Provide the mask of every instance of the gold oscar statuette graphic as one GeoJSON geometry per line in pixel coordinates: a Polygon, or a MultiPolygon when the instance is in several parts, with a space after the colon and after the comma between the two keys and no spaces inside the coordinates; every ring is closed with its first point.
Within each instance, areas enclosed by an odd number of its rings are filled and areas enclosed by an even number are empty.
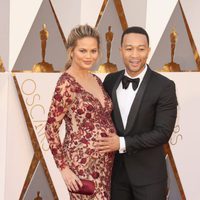
{"type": "Polygon", "coordinates": [[[40,197],[40,192],[38,190],[37,195],[38,196],[33,199],[35,200],[42,200],[42,197],[40,197]]]}
{"type": "Polygon", "coordinates": [[[109,73],[116,72],[117,70],[117,66],[115,64],[111,63],[110,62],[110,57],[111,47],[111,43],[113,39],[113,32],[111,32],[111,26],[108,26],[108,32],[106,32],[105,36],[107,44],[107,62],[105,63],[100,65],[98,69],[98,72],[101,73],[109,73]]]}
{"type": "Polygon", "coordinates": [[[171,48],[171,62],[167,64],[164,65],[162,69],[162,71],[169,72],[178,72],[182,71],[180,69],[180,65],[174,62],[174,57],[175,49],[177,41],[177,36],[178,38],[177,32],[175,30],[174,28],[170,34],[171,48]]]}
{"type": "Polygon", "coordinates": [[[0,56],[0,72],[5,72],[4,65],[3,67],[3,62],[0,56]]]}
{"type": "Polygon", "coordinates": [[[42,62],[39,63],[34,65],[32,69],[33,72],[52,72],[54,71],[53,68],[52,64],[49,63],[45,61],[46,50],[47,40],[49,36],[49,34],[47,30],[46,24],[43,24],[43,28],[40,32],[41,47],[42,51],[42,62]]]}

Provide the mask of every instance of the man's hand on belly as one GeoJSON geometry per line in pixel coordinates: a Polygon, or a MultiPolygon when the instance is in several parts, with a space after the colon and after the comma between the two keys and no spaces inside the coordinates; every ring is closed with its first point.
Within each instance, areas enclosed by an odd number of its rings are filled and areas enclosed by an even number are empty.
{"type": "Polygon", "coordinates": [[[95,145],[94,145],[96,149],[102,153],[106,153],[111,152],[118,151],[120,147],[120,141],[119,136],[118,136],[114,134],[106,134],[109,136],[105,137],[99,137],[95,143],[95,145]]]}

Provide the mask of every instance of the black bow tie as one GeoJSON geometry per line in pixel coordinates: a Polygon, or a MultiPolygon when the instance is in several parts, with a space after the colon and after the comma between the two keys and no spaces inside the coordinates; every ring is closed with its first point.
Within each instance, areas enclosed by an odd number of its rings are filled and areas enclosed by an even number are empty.
{"type": "Polygon", "coordinates": [[[132,79],[126,76],[123,76],[122,81],[123,89],[127,89],[130,83],[132,83],[132,86],[133,90],[136,90],[138,86],[140,79],[138,78],[132,79]]]}

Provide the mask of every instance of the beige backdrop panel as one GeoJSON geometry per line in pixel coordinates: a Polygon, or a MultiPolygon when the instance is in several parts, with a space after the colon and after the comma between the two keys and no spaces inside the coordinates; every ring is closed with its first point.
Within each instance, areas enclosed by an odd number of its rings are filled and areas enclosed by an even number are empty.
{"type": "Polygon", "coordinates": [[[176,165],[185,193],[187,199],[198,200],[200,195],[199,187],[200,177],[200,153],[199,149],[200,133],[199,127],[200,101],[200,87],[199,89],[200,81],[200,73],[196,72],[197,73],[164,73],[162,74],[175,81],[177,90],[178,101],[179,105],[177,122],[176,125],[175,130],[170,140],[170,144],[171,148],[175,161],[176,165]]]}
{"type": "Polygon", "coordinates": [[[8,78],[9,74],[7,73],[0,73],[0,138],[1,136],[0,143],[0,160],[1,158],[0,167],[0,199],[4,199],[5,185],[5,178],[6,160],[6,142],[7,124],[7,116],[8,90],[8,78]]]}
{"type": "MultiPolygon", "coordinates": [[[[51,177],[59,199],[65,199],[65,200],[69,199],[69,195],[65,184],[62,178],[61,174],[56,165],[50,150],[45,135],[45,126],[47,118],[48,112],[55,87],[58,79],[61,73],[17,73],[16,75],[23,99],[26,107],[37,138],[41,150],[51,177]]],[[[62,140],[64,135],[64,127],[62,127],[60,132],[62,140]]]]}
{"type": "Polygon", "coordinates": [[[11,73],[9,73],[8,80],[9,87],[8,88],[8,97],[7,101],[8,105],[7,120],[7,126],[6,157],[6,169],[5,178],[6,176],[5,187],[5,200],[15,199],[19,199],[27,174],[29,168],[33,157],[33,150],[31,142],[27,128],[26,123],[18,96],[14,81],[11,73]]]}

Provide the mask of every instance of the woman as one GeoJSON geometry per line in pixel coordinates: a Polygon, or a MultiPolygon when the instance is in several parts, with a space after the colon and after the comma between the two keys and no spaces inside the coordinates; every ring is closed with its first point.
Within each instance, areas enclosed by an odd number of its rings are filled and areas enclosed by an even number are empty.
{"type": "Polygon", "coordinates": [[[54,94],[51,105],[46,126],[46,136],[48,141],[57,166],[60,170],[69,191],[71,200],[78,199],[98,199],[105,200],[110,199],[110,192],[111,172],[113,163],[114,153],[99,153],[94,146],[99,137],[105,137],[110,134],[116,134],[115,129],[110,116],[112,108],[111,100],[104,90],[100,79],[95,75],[89,73],[89,71],[98,58],[100,45],[99,35],[97,31],[88,25],[83,26],[79,26],[73,29],[70,34],[67,41],[67,50],[69,59],[66,67],[66,71],[62,74],[58,81],[54,94]],[[95,189],[93,195],[78,194],[73,192],[78,191],[83,185],[81,179],[92,180],[95,184],[95,189]],[[59,135],[59,128],[64,118],[67,131],[63,142],[61,143],[59,135]]]}

